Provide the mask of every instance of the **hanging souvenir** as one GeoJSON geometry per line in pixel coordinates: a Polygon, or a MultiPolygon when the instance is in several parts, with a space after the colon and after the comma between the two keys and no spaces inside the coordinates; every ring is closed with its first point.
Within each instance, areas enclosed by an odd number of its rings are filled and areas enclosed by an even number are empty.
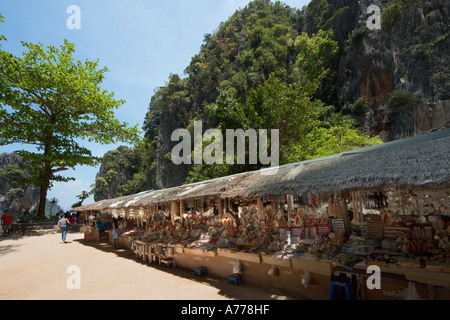
{"type": "Polygon", "coordinates": [[[303,225],[303,219],[299,216],[301,215],[297,215],[295,218],[295,224],[298,228],[299,227],[303,225]]]}

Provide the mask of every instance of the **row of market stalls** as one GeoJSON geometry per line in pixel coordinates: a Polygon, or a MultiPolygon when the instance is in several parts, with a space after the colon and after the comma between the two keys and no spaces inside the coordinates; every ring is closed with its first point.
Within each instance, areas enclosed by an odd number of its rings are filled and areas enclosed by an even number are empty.
{"type": "Polygon", "coordinates": [[[133,195],[101,201],[72,210],[99,214],[97,220],[107,221],[112,216],[119,218],[121,230],[121,244],[131,249],[144,260],[170,262],[177,266],[194,270],[204,266],[210,273],[225,278],[238,272],[247,281],[297,292],[315,299],[334,298],[333,285],[340,282],[348,290],[346,298],[377,299],[449,299],[450,293],[450,130],[441,130],[414,137],[312,160],[161,190],[152,190],[133,195]],[[368,272],[368,266],[376,266],[381,273],[368,272]]]}

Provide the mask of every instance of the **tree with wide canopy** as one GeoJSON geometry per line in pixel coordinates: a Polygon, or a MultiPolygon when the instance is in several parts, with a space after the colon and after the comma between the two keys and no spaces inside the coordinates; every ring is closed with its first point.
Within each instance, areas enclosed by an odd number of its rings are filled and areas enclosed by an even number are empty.
{"type": "Polygon", "coordinates": [[[107,68],[99,68],[99,61],[78,61],[74,60],[75,45],[66,40],[60,47],[21,42],[26,49],[21,58],[0,49],[0,146],[15,143],[34,145],[36,150],[18,152],[27,160],[29,174],[28,184],[40,185],[40,199],[38,215],[44,217],[47,192],[52,186],[53,181],[67,181],[75,179],[61,176],[58,173],[80,165],[96,165],[100,159],[94,156],[82,143],[86,141],[107,144],[120,142],[133,143],[139,139],[139,130],[125,122],[120,122],[115,116],[114,110],[121,106],[125,101],[115,99],[113,92],[109,92],[101,87],[107,68]]]}

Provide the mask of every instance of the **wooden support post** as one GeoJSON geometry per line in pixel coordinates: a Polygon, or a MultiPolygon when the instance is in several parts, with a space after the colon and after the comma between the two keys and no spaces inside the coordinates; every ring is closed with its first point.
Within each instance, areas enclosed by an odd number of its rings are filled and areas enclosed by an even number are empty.
{"type": "Polygon", "coordinates": [[[223,200],[220,198],[218,198],[218,209],[219,217],[222,217],[224,213],[224,200],[223,200]]]}
{"type": "Polygon", "coordinates": [[[258,197],[257,200],[257,206],[258,218],[259,220],[263,220],[264,218],[264,211],[263,202],[261,198],[262,197],[258,197]]]}
{"type": "Polygon", "coordinates": [[[356,199],[355,191],[351,191],[352,204],[353,212],[353,218],[355,222],[355,224],[359,225],[361,222],[359,219],[359,212],[356,199]]]}
{"type": "Polygon", "coordinates": [[[434,286],[430,284],[428,284],[427,287],[428,296],[428,300],[435,300],[434,286]]]}
{"type": "Polygon", "coordinates": [[[351,231],[350,228],[350,223],[348,213],[348,207],[346,202],[344,198],[340,204],[341,206],[342,219],[343,218],[345,229],[345,234],[348,235],[349,235],[351,231]]]}
{"type": "Polygon", "coordinates": [[[170,205],[171,218],[171,222],[174,223],[175,219],[177,209],[176,211],[176,209],[177,203],[175,202],[171,202],[170,205]]]}
{"type": "Polygon", "coordinates": [[[181,222],[183,223],[184,207],[184,202],[182,199],[180,202],[180,212],[181,222]]]}
{"type": "Polygon", "coordinates": [[[358,285],[360,292],[361,300],[366,300],[365,283],[364,279],[362,275],[358,275],[358,285]]]}

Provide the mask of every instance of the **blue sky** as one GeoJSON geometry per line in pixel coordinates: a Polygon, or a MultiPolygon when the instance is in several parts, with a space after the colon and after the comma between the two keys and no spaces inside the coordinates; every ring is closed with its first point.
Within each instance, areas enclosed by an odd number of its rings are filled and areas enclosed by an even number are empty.
{"type": "MultiPolygon", "coordinates": [[[[2,49],[19,56],[24,51],[20,41],[60,46],[66,38],[77,45],[75,58],[82,61],[99,59],[101,67],[106,66],[109,70],[102,85],[106,90],[114,92],[117,99],[122,99],[127,102],[115,113],[118,119],[141,127],[152,95],[157,87],[163,86],[168,79],[170,73],[181,75],[193,56],[198,52],[206,33],[212,33],[217,27],[237,10],[246,6],[251,0],[66,0],[0,0],[0,13],[5,17],[5,23],[0,23],[0,34],[4,34],[9,41],[2,43],[2,49]],[[80,8],[81,18],[81,29],[67,29],[66,21],[72,15],[66,11],[70,5],[76,5],[80,8]]],[[[74,170],[67,171],[62,175],[75,177],[76,181],[65,183],[55,183],[53,188],[49,191],[48,198],[55,197],[64,210],[68,210],[77,200],[76,196],[84,190],[88,191],[100,167],[79,166],[74,170]]],[[[87,143],[85,145],[92,150],[94,155],[100,157],[119,146],[87,143]]],[[[281,1],[294,8],[301,8],[311,0],[287,0],[281,1]]],[[[27,148],[27,146],[14,144],[0,147],[0,153],[13,151],[27,148]]],[[[93,202],[92,197],[85,201],[85,204],[93,202]]]]}

